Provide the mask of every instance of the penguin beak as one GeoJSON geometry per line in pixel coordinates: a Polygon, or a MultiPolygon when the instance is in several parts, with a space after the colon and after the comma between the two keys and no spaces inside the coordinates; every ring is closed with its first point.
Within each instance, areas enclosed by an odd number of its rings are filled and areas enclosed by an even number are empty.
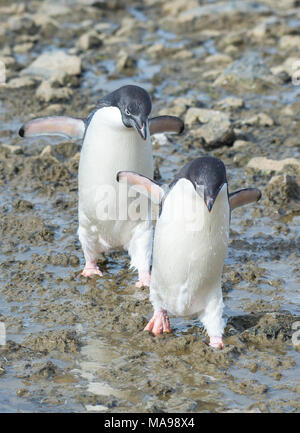
{"type": "Polygon", "coordinates": [[[213,205],[215,201],[215,198],[208,196],[206,197],[205,198],[205,203],[209,212],[211,212],[213,205]]]}
{"type": "Polygon", "coordinates": [[[136,130],[143,140],[146,140],[147,136],[147,129],[148,119],[145,120],[137,116],[132,117],[132,125],[136,130]]]}

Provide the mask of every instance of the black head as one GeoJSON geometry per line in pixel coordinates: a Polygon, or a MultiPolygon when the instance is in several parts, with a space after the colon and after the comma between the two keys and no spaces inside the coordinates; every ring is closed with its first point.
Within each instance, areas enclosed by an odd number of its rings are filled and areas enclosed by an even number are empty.
{"type": "Polygon", "coordinates": [[[218,194],[224,184],[227,184],[226,171],[224,164],[220,159],[209,156],[198,158],[187,164],[179,171],[174,180],[170,185],[170,187],[174,186],[177,181],[182,178],[188,179],[193,185],[196,191],[204,200],[207,207],[210,212],[218,194]]]}
{"type": "Polygon", "coordinates": [[[105,97],[99,102],[104,105],[115,106],[119,108],[121,113],[123,124],[127,127],[134,127],[143,139],[146,140],[147,136],[147,127],[148,119],[152,106],[150,96],[143,88],[133,85],[126,85],[116,90],[105,97]]]}

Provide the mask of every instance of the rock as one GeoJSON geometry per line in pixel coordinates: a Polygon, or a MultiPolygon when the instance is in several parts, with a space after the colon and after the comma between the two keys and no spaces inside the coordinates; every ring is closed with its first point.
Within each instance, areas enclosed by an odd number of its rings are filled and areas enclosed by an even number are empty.
{"type": "Polygon", "coordinates": [[[13,145],[5,143],[2,143],[1,146],[3,148],[11,152],[11,153],[18,154],[22,154],[23,152],[21,146],[17,145],[13,145]]]}
{"type": "Polygon", "coordinates": [[[251,146],[252,148],[253,143],[249,142],[250,141],[240,140],[236,140],[233,145],[233,149],[237,149],[241,148],[246,147],[249,149],[251,146]]]}
{"type": "Polygon", "coordinates": [[[232,58],[229,55],[225,54],[213,54],[215,55],[211,55],[205,58],[204,63],[209,64],[215,64],[215,63],[224,65],[232,62],[232,58]]]}
{"type": "Polygon", "coordinates": [[[291,104],[285,107],[281,110],[281,113],[286,116],[294,116],[297,118],[299,118],[300,112],[300,101],[296,101],[291,104]]]}
{"type": "Polygon", "coordinates": [[[298,35],[285,35],[280,38],[279,43],[278,45],[280,49],[287,50],[292,50],[294,49],[298,51],[300,46],[300,36],[298,35]]]}
{"type": "Polygon", "coordinates": [[[300,147],[300,138],[298,137],[288,137],[284,142],[284,146],[291,147],[300,147]]]}
{"type": "Polygon", "coordinates": [[[17,15],[12,16],[8,19],[7,23],[9,30],[10,30],[15,33],[24,33],[28,35],[34,35],[37,33],[38,29],[31,15],[27,14],[23,14],[19,16],[17,15]]]}
{"type": "Polygon", "coordinates": [[[275,75],[278,75],[283,72],[287,73],[290,78],[294,75],[296,71],[300,69],[300,59],[296,57],[288,57],[282,64],[271,68],[271,72],[275,75]]]}
{"type": "Polygon", "coordinates": [[[159,43],[156,43],[152,45],[146,50],[146,52],[151,58],[159,59],[166,55],[167,50],[165,46],[163,44],[159,43]]]}
{"type": "Polygon", "coordinates": [[[9,6],[5,6],[0,8],[0,15],[2,16],[6,14],[10,15],[15,14],[23,14],[25,11],[25,5],[26,4],[17,2],[18,3],[13,3],[13,4],[9,6]]]}
{"type": "Polygon", "coordinates": [[[262,59],[255,53],[251,52],[246,54],[241,58],[235,61],[225,69],[221,75],[217,78],[213,84],[213,86],[221,86],[227,87],[235,91],[255,91],[280,85],[281,81],[270,72],[268,68],[264,65],[262,59]]]}
{"type": "Polygon", "coordinates": [[[38,88],[36,92],[36,97],[40,100],[44,102],[57,101],[66,101],[70,99],[70,98],[73,94],[73,90],[67,87],[57,88],[52,87],[50,81],[43,81],[38,88]]]}
{"type": "Polygon", "coordinates": [[[137,64],[137,62],[135,58],[124,51],[120,51],[116,64],[116,71],[127,75],[132,75],[134,72],[136,68],[137,64]]]}
{"type": "Polygon", "coordinates": [[[227,97],[217,102],[216,106],[220,106],[220,108],[229,108],[236,109],[241,108],[244,106],[244,102],[242,98],[232,97],[227,97]]]}
{"type": "Polygon", "coordinates": [[[14,52],[17,53],[26,53],[32,49],[34,44],[31,42],[26,42],[28,43],[18,44],[13,47],[14,52]]]}
{"type": "Polygon", "coordinates": [[[252,126],[255,125],[265,127],[270,127],[274,125],[274,122],[272,118],[266,114],[264,113],[260,113],[242,122],[244,124],[252,126]]]}
{"type": "Polygon", "coordinates": [[[170,0],[172,1],[163,2],[162,5],[162,10],[165,15],[177,17],[179,13],[183,12],[185,10],[195,8],[198,6],[198,2],[195,0],[170,0]]]}
{"type": "Polygon", "coordinates": [[[46,0],[48,1],[43,1],[41,6],[38,10],[38,14],[43,15],[49,17],[64,15],[72,13],[71,12],[71,8],[66,5],[66,2],[60,2],[65,4],[61,4],[55,0],[46,0]]]}
{"type": "Polygon", "coordinates": [[[25,69],[21,70],[21,75],[31,75],[38,76],[44,79],[56,80],[60,82],[65,84],[70,76],[76,76],[80,74],[81,70],[81,61],[79,57],[66,54],[64,51],[58,50],[41,54],[34,62],[25,69]]]}
{"type": "Polygon", "coordinates": [[[219,111],[199,108],[193,107],[188,110],[185,117],[185,123],[188,127],[196,123],[201,124],[202,126],[191,131],[194,137],[198,139],[199,138],[205,148],[216,148],[225,145],[230,145],[234,142],[235,134],[228,115],[219,111]]]}
{"type": "Polygon", "coordinates": [[[260,41],[265,38],[272,35],[274,30],[275,34],[278,30],[278,26],[282,25],[282,21],[276,16],[272,16],[260,23],[248,32],[249,36],[256,41],[260,41]]]}
{"type": "Polygon", "coordinates": [[[30,77],[18,77],[13,79],[12,79],[7,83],[6,87],[12,89],[31,88],[37,87],[36,86],[38,81],[30,77]]]}
{"type": "Polygon", "coordinates": [[[39,28],[40,26],[40,33],[42,37],[48,38],[53,37],[56,32],[58,31],[59,27],[59,23],[48,15],[42,14],[34,14],[33,17],[35,23],[39,28]]]}
{"type": "Polygon", "coordinates": [[[187,60],[193,58],[195,56],[193,52],[185,49],[178,51],[174,54],[173,53],[172,58],[175,60],[180,60],[178,61],[184,60],[182,61],[187,60]]]}
{"type": "Polygon", "coordinates": [[[7,67],[8,69],[14,67],[16,64],[16,62],[14,58],[10,56],[0,56],[0,64],[4,64],[6,69],[7,67]]]}
{"type": "Polygon", "coordinates": [[[102,39],[98,34],[97,32],[92,30],[80,36],[76,43],[76,47],[80,50],[82,51],[86,51],[89,49],[96,48],[100,47],[103,43],[102,39]]]}
{"type": "Polygon", "coordinates": [[[300,171],[300,161],[295,158],[288,158],[281,160],[272,160],[265,157],[254,157],[248,162],[247,166],[256,170],[260,170],[267,173],[284,171],[285,166],[289,165],[294,166],[296,170],[300,171]]]}
{"type": "Polygon", "coordinates": [[[273,176],[264,191],[264,197],[266,197],[271,204],[276,205],[281,205],[286,203],[292,200],[300,200],[300,187],[298,184],[295,176],[283,175],[277,175],[273,176]]]}

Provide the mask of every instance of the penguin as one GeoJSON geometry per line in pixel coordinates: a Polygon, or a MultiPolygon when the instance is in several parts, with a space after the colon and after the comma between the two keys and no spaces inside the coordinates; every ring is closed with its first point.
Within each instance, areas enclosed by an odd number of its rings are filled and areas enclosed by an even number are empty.
{"type": "Polygon", "coordinates": [[[129,216],[128,210],[139,200],[135,197],[128,197],[127,189],[117,183],[116,174],[119,170],[136,171],[148,177],[153,177],[153,159],[150,135],[162,132],[170,132],[181,133],[184,128],[183,120],[174,116],[161,116],[149,118],[152,106],[149,94],[141,87],[133,85],[126,85],[114,91],[101,99],[94,110],[84,119],[61,116],[52,116],[33,119],[22,126],[19,131],[20,137],[30,137],[42,135],[57,135],[73,139],[83,139],[80,157],[78,178],[79,198],[78,209],[79,223],[78,234],[86,262],[81,275],[88,277],[95,275],[103,275],[96,262],[100,254],[115,250],[127,250],[131,259],[131,267],[138,270],[138,278],[137,287],[149,285],[150,277],[150,266],[152,247],[152,226],[150,201],[142,196],[145,202],[136,204],[144,209],[129,216]]]}
{"type": "Polygon", "coordinates": [[[150,300],[154,309],[154,314],[144,330],[149,331],[156,335],[170,332],[169,314],[182,317],[197,316],[204,326],[208,334],[210,346],[219,349],[223,347],[222,335],[225,324],[222,317],[223,303],[221,285],[221,277],[228,245],[231,211],[237,207],[259,200],[262,192],[255,188],[243,189],[229,193],[225,166],[220,159],[208,155],[196,159],[185,165],[179,172],[169,186],[165,187],[138,173],[120,171],[117,175],[118,182],[126,184],[150,196],[152,201],[160,205],[160,210],[155,229],[153,249],[153,259],[150,286],[150,300]]]}

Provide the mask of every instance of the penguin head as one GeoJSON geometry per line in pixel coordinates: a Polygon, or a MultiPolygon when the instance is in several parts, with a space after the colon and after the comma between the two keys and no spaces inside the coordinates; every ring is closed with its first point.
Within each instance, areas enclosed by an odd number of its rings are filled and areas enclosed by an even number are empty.
{"type": "Polygon", "coordinates": [[[126,85],[116,90],[103,99],[112,106],[119,108],[124,126],[128,128],[133,127],[144,140],[147,140],[148,119],[152,106],[150,96],[143,88],[133,85],[126,85]]]}
{"type": "Polygon", "coordinates": [[[215,201],[219,193],[225,184],[227,186],[226,171],[225,166],[220,159],[209,156],[198,158],[187,164],[182,168],[170,185],[171,188],[179,179],[184,178],[188,179],[194,186],[195,190],[204,201],[209,212],[211,212],[215,201]]]}

